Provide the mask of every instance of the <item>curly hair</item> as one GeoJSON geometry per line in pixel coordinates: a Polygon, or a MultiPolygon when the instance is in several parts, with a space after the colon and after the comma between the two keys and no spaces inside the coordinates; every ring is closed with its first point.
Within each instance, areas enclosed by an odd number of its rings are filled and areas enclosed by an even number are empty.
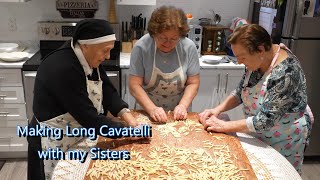
{"type": "Polygon", "coordinates": [[[248,24],[238,27],[228,38],[228,43],[233,44],[241,43],[239,44],[241,44],[248,49],[249,53],[252,54],[256,53],[260,51],[258,47],[259,46],[263,45],[266,51],[270,50],[272,46],[272,40],[269,34],[268,33],[264,28],[259,25],[255,24],[248,24]]]}
{"type": "Polygon", "coordinates": [[[179,31],[180,37],[186,37],[186,36],[189,31],[189,27],[187,23],[187,18],[183,10],[177,8],[173,6],[162,6],[154,10],[148,23],[148,27],[147,29],[149,33],[153,38],[155,34],[159,34],[167,30],[173,30],[171,29],[177,30],[179,31]]]}

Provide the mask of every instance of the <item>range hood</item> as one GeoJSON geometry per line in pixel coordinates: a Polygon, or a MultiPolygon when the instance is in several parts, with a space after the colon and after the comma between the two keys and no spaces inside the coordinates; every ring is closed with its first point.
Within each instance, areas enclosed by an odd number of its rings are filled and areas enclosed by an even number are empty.
{"type": "Polygon", "coordinates": [[[26,2],[31,0],[0,0],[0,4],[2,2],[26,2]]]}

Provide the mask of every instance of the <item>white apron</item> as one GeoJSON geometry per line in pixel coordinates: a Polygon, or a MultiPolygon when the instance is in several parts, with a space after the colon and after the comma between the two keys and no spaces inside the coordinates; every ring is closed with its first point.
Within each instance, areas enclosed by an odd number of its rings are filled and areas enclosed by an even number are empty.
{"type": "MultiPolygon", "coordinates": [[[[65,136],[66,128],[67,124],[70,128],[70,129],[83,127],[69,114],[71,113],[66,113],[46,121],[40,122],[37,120],[41,127],[42,126],[53,128],[59,128],[63,129],[64,134],[62,140],[58,141],[53,138],[41,137],[41,142],[42,148],[45,152],[49,148],[53,149],[60,148],[64,153],[72,146],[79,142],[84,137],[69,137],[65,136]]],[[[88,95],[94,106],[97,110],[97,114],[103,113],[102,102],[103,97],[102,90],[102,84],[103,82],[100,77],[99,69],[97,69],[99,80],[97,81],[91,81],[86,76],[87,89],[88,95]]],[[[58,162],[58,160],[44,160],[45,179],[51,179],[54,169],[58,162]]],[[[79,59],[85,60],[81,50],[78,46],[74,47],[71,45],[72,48],[76,54],[79,59]]],[[[84,70],[85,72],[85,67],[84,70]]]]}
{"type": "Polygon", "coordinates": [[[175,49],[176,52],[178,57],[179,67],[175,71],[170,73],[166,73],[162,72],[159,68],[156,67],[156,51],[157,49],[155,45],[154,53],[153,68],[151,77],[149,83],[145,86],[145,90],[147,93],[149,97],[156,106],[163,107],[166,111],[170,110],[174,110],[175,106],[178,105],[183,95],[184,90],[185,88],[186,78],[183,71],[182,66],[179,55],[176,48],[175,49]]]}

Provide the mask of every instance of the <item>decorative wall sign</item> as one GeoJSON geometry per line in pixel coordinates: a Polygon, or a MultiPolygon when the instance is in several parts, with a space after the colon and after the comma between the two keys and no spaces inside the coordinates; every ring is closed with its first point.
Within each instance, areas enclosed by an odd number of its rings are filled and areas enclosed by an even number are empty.
{"type": "Polygon", "coordinates": [[[59,12],[60,11],[62,17],[65,18],[93,18],[95,13],[98,9],[98,2],[95,0],[57,0],[56,3],[56,8],[59,12]]]}

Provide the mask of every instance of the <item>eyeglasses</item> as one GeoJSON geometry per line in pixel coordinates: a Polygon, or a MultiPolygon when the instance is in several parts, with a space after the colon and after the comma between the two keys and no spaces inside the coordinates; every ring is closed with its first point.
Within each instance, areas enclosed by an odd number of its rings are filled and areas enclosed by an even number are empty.
{"type": "Polygon", "coordinates": [[[170,39],[158,36],[157,37],[160,43],[164,43],[168,42],[172,44],[175,43],[176,43],[181,40],[179,39],[181,38],[170,39]]]}

